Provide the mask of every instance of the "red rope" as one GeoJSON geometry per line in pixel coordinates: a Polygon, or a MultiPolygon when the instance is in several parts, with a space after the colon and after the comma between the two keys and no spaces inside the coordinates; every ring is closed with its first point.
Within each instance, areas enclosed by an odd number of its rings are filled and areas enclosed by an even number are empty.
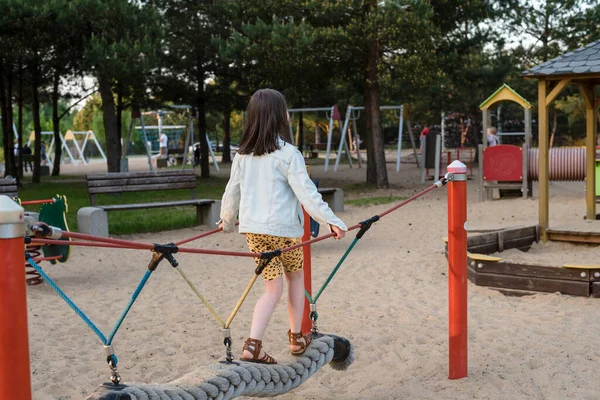
{"type": "MultiPolygon", "coordinates": [[[[209,236],[211,235],[222,231],[222,228],[218,228],[213,230],[205,232],[202,233],[187,239],[182,240],[178,242],[175,242],[175,245],[179,246],[199,239],[205,237],[209,236]]],[[[236,221],[235,226],[239,226],[239,221],[236,221]]]]}
{"type": "MultiPolygon", "coordinates": [[[[154,245],[147,245],[151,248],[142,248],[135,246],[130,246],[103,242],[75,241],[66,242],[62,240],[31,238],[31,242],[35,244],[56,245],[65,245],[66,243],[73,246],[96,247],[128,249],[147,250],[154,250],[154,245]]],[[[204,254],[249,257],[260,257],[261,253],[226,251],[206,249],[178,248],[178,253],[204,254]]]]}
{"type": "Polygon", "coordinates": [[[175,242],[175,245],[179,246],[199,239],[208,236],[222,231],[222,228],[219,228],[199,234],[190,238],[175,242]]]}
{"type": "Polygon", "coordinates": [[[92,242],[80,241],[69,241],[49,239],[31,238],[31,243],[37,244],[52,245],[60,245],[62,246],[67,245],[72,246],[95,247],[113,248],[134,249],[138,249],[135,247],[125,246],[116,244],[92,242]]]}
{"type": "MultiPolygon", "coordinates": [[[[148,250],[154,250],[155,246],[152,244],[102,237],[74,232],[63,232],[63,237],[87,240],[89,241],[73,241],[69,242],[70,245],[81,246],[131,249],[148,250]]],[[[178,248],[178,253],[202,254],[247,257],[261,257],[260,253],[230,251],[203,249],[182,248],[178,248]]],[[[395,206],[378,215],[381,218],[429,192],[439,187],[435,184],[416,194],[395,206]]],[[[307,245],[319,242],[335,236],[335,233],[332,233],[281,249],[281,252],[288,252],[307,245]]],[[[218,228],[175,243],[177,246],[220,232],[222,228],[218,228]]],[[[50,244],[59,245],[65,245],[64,241],[47,239],[31,238],[32,243],[50,244]]],[[[360,228],[361,224],[359,223],[348,228],[348,232],[360,228]]],[[[236,226],[240,223],[236,221],[236,226]]]]}
{"type": "Polygon", "coordinates": [[[56,201],[53,199],[48,199],[44,200],[35,200],[25,201],[21,201],[21,205],[31,205],[42,204],[53,203],[56,201]]]}
{"type": "Polygon", "coordinates": [[[92,235],[79,233],[75,232],[69,232],[63,231],[62,236],[64,237],[77,239],[88,240],[105,243],[112,244],[121,245],[130,248],[136,249],[140,249],[153,250],[155,245],[152,244],[142,243],[131,241],[109,238],[106,238],[92,235]]]}
{"type": "Polygon", "coordinates": [[[438,188],[438,186],[434,184],[428,188],[416,194],[395,206],[387,210],[380,214],[379,215],[380,219],[386,215],[407,204],[418,198],[431,191],[437,188],[438,188]]]}

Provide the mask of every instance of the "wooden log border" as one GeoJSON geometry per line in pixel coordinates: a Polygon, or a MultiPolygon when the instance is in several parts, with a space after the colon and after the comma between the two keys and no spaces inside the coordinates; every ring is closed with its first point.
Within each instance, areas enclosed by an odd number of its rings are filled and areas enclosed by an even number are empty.
{"type": "MultiPolygon", "coordinates": [[[[478,260],[468,257],[468,279],[476,285],[489,287],[516,293],[530,294],[536,292],[560,292],[561,294],[600,298],[600,269],[573,269],[532,264],[503,261],[495,262],[478,260]]],[[[540,230],[539,226],[528,227],[504,230],[468,237],[468,253],[491,254],[514,248],[526,251],[536,242],[540,241],[540,230]]]]}

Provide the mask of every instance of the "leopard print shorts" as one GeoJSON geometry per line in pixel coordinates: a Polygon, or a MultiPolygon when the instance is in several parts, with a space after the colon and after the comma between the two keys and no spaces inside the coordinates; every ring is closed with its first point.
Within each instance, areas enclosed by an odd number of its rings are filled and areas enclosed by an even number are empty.
{"type": "MultiPolygon", "coordinates": [[[[263,270],[262,275],[264,280],[269,281],[275,279],[283,274],[283,271],[290,272],[295,272],[303,269],[303,250],[301,247],[291,251],[283,253],[279,256],[272,259],[263,270]]],[[[260,234],[247,233],[246,238],[250,251],[256,253],[273,251],[301,243],[301,238],[290,238],[260,234]]],[[[255,260],[257,266],[260,261],[257,257],[255,260]]]]}

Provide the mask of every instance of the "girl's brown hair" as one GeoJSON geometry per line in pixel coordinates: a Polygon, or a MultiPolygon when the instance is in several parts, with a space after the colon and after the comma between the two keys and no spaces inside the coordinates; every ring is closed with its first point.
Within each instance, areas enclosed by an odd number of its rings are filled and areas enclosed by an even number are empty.
{"type": "Polygon", "coordinates": [[[243,135],[239,147],[238,153],[243,154],[252,154],[259,156],[273,152],[280,148],[278,141],[280,137],[286,142],[291,143],[286,98],[279,92],[272,89],[262,89],[253,94],[248,105],[247,110],[246,122],[243,131],[243,135]]]}

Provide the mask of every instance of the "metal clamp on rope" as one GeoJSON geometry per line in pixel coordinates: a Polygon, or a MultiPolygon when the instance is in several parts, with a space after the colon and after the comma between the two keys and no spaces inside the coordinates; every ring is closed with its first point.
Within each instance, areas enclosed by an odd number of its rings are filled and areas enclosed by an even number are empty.
{"type": "Polygon", "coordinates": [[[31,228],[33,235],[38,238],[61,239],[62,237],[62,230],[58,228],[50,226],[43,222],[39,222],[32,225],[31,228]]]}
{"type": "Polygon", "coordinates": [[[173,254],[177,253],[179,249],[174,243],[162,244],[158,244],[154,243],[153,257],[147,268],[154,272],[161,260],[166,259],[175,269],[179,265],[173,254]]]}
{"type": "Polygon", "coordinates": [[[439,180],[434,183],[434,185],[438,188],[439,188],[446,185],[446,184],[454,179],[454,174],[449,172],[448,172],[439,180]]]}
{"type": "Polygon", "coordinates": [[[361,239],[364,234],[367,231],[371,228],[372,224],[380,220],[379,214],[374,216],[366,220],[359,223],[361,227],[359,231],[356,236],[357,239],[361,239]]]}
{"type": "Polygon", "coordinates": [[[114,349],[112,345],[104,346],[105,353],[107,357],[107,362],[111,371],[111,382],[115,385],[119,384],[121,381],[120,375],[117,370],[117,358],[114,353],[114,349]]]}
{"type": "Polygon", "coordinates": [[[315,303],[311,303],[310,306],[310,310],[309,317],[312,323],[312,326],[311,331],[314,335],[318,334],[318,326],[317,321],[318,319],[317,306],[315,303]]]}
{"type": "Polygon", "coordinates": [[[261,253],[260,262],[255,271],[255,275],[260,275],[263,271],[270,261],[272,259],[280,255],[281,255],[281,250],[273,250],[275,251],[261,253]]]}
{"type": "Polygon", "coordinates": [[[223,344],[225,345],[226,349],[226,361],[229,363],[233,362],[234,359],[232,351],[232,342],[229,328],[225,328],[223,329],[224,339],[223,344]]]}
{"type": "Polygon", "coordinates": [[[164,257],[164,254],[156,253],[158,252],[153,252],[152,254],[152,258],[148,265],[148,269],[151,271],[155,271],[158,266],[164,257]]]}
{"type": "Polygon", "coordinates": [[[178,248],[173,242],[166,244],[154,244],[154,248],[153,251],[164,254],[173,254],[177,253],[179,249],[178,248]]]}

